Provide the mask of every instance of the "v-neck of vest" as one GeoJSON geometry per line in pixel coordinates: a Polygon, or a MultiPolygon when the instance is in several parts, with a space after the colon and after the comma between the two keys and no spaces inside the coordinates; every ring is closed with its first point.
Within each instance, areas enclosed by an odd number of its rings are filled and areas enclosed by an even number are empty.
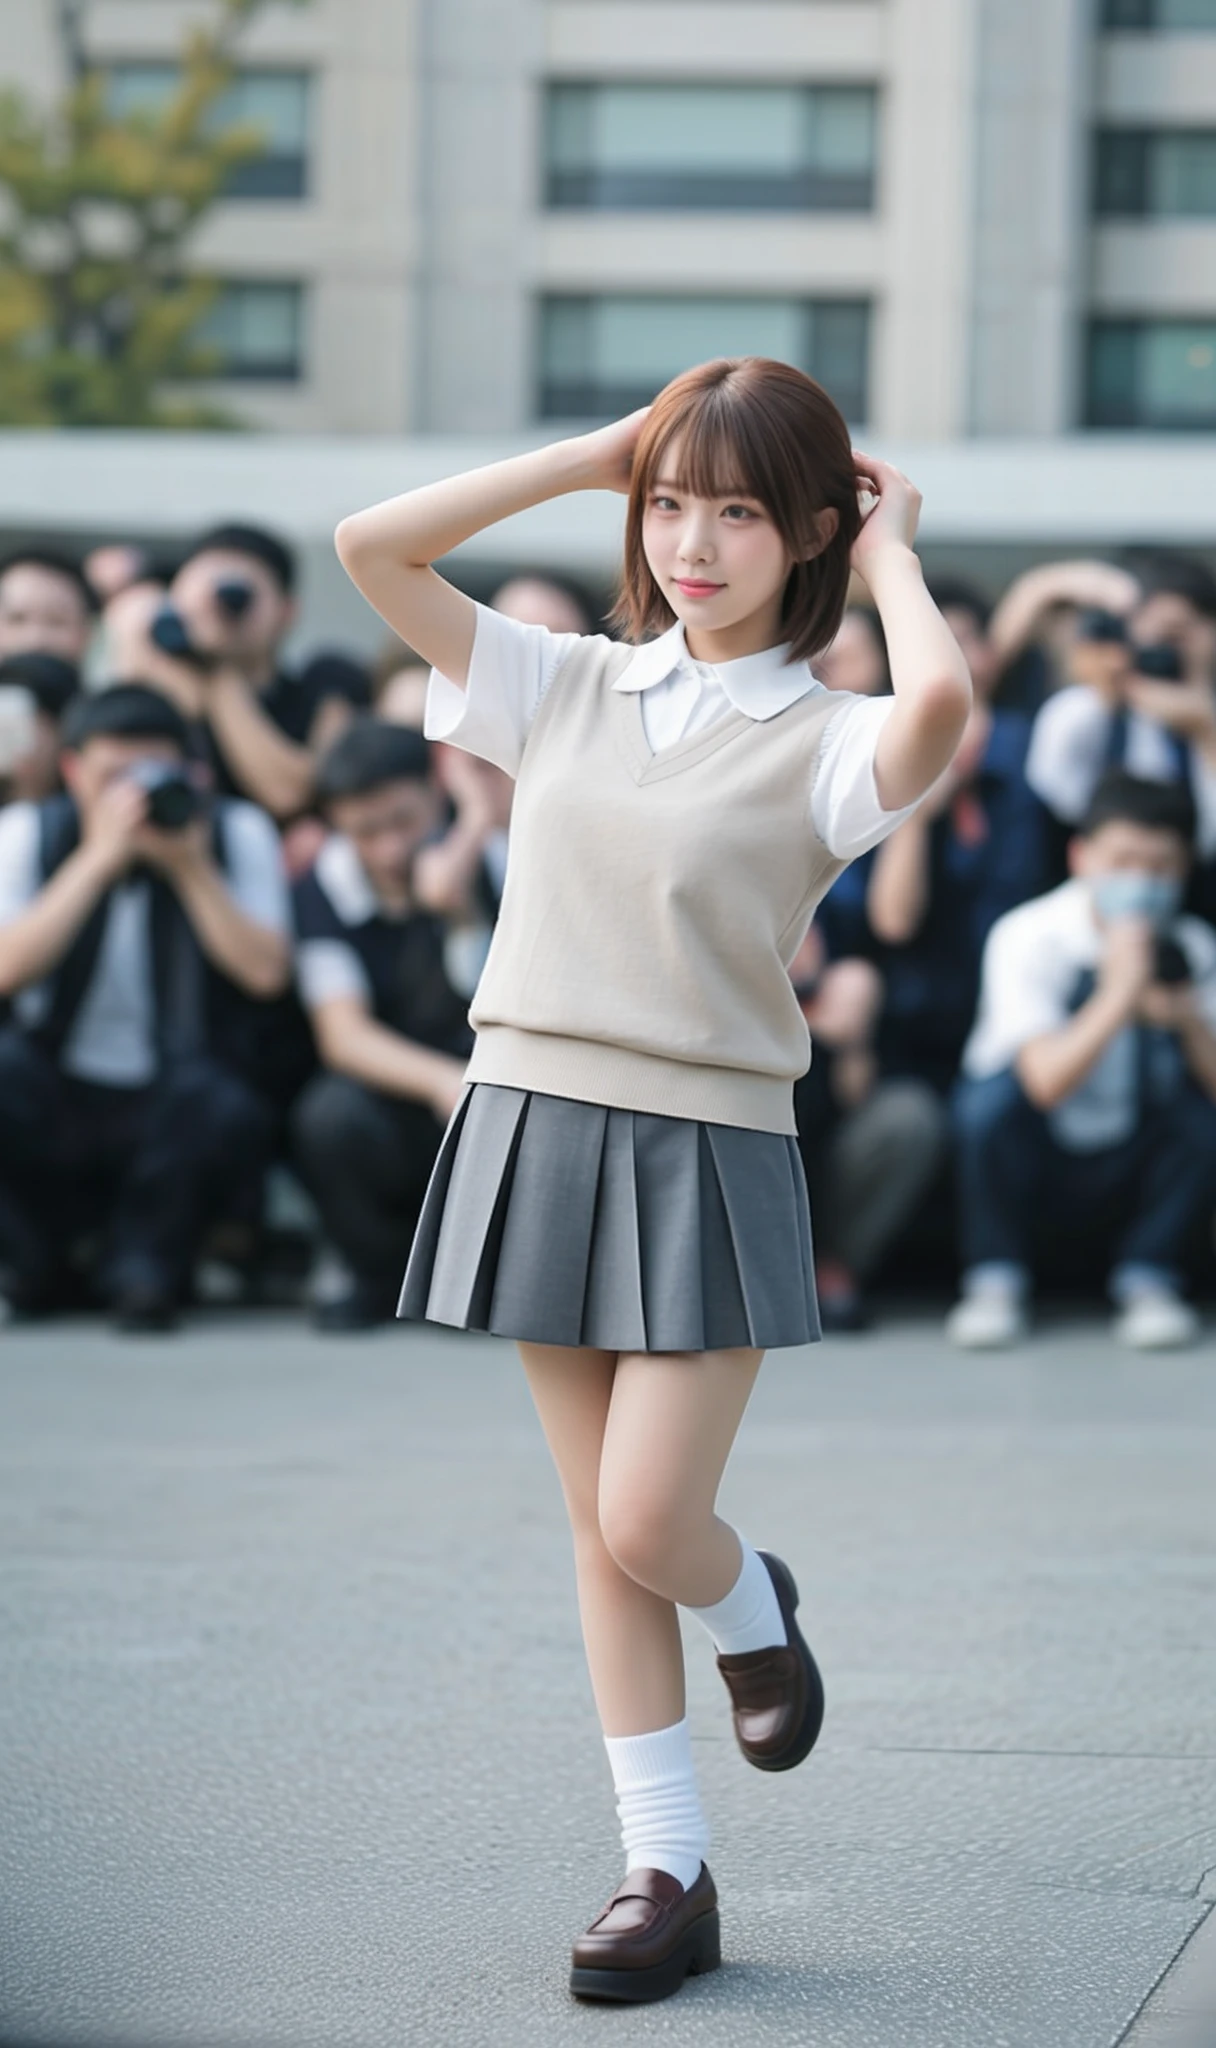
{"type": "Polygon", "coordinates": [[[618,729],[623,739],[626,757],[635,780],[640,784],[660,780],[680,772],[713,753],[742,732],[754,726],[756,721],[734,707],[705,728],[656,751],[652,751],[646,737],[640,692],[613,692],[618,706],[618,729]]]}

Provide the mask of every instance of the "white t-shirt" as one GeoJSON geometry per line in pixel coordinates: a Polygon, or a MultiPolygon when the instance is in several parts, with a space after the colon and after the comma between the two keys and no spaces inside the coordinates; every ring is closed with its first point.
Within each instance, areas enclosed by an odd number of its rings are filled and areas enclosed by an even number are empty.
{"type": "MultiPolygon", "coordinates": [[[[1079,976],[1099,970],[1104,938],[1094,916],[1087,882],[1077,878],[1008,912],[993,927],[984,949],[978,1015],[963,1054],[963,1073],[978,1080],[1009,1070],[1024,1045],[1067,1024],[1079,976]]],[[[1130,1025],[1116,1035],[1079,1087],[1047,1119],[1057,1141],[1069,1150],[1090,1151],[1118,1144],[1133,1133],[1137,1108],[1136,1031],[1130,1025]]],[[[1200,1006],[1209,1025],[1216,1030],[1216,933],[1200,919],[1182,915],[1169,931],[1187,957],[1200,1006]]]]}
{"type": "MultiPolygon", "coordinates": [[[[579,637],[519,623],[478,605],[475,640],[465,689],[433,670],[424,714],[426,738],[450,742],[516,776],[527,736],[543,698],[579,637]]],[[[787,664],[783,646],[713,667],[695,662],[688,653],[679,624],[658,640],[641,646],[613,687],[620,692],[642,692],[642,719],[648,744],[655,753],[707,727],[733,708],[759,721],[770,719],[810,691],[827,692],[805,663],[787,664]]],[[[814,826],[830,853],[851,861],[886,838],[918,807],[915,803],[894,812],[882,809],[874,779],[874,757],[879,734],[894,707],[894,698],[846,699],[825,734],[810,806],[814,826]]]]}
{"type": "MultiPolygon", "coordinates": [[[[1113,714],[1096,691],[1081,683],[1063,687],[1044,702],[1035,716],[1026,762],[1026,779],[1037,796],[1064,823],[1075,824],[1081,822],[1105,765],[1113,714]]],[[[1173,782],[1177,775],[1177,747],[1173,737],[1158,723],[1129,710],[1124,765],[1129,772],[1150,781],[1173,782]]],[[[1190,785],[1196,807],[1196,850],[1204,860],[1216,852],[1216,774],[1194,750],[1187,750],[1190,785]]]]}
{"type": "MultiPolygon", "coordinates": [[[[154,1078],[157,1066],[150,928],[150,892],[146,881],[138,879],[114,887],[93,976],[63,1047],[63,1069],[81,1080],[117,1087],[145,1086],[154,1078]]],[[[228,859],[226,882],[236,903],[251,920],[282,936],[290,931],[290,906],[278,835],[268,815],[250,803],[233,800],[224,803],[225,847],[228,859]]],[[[21,914],[41,888],[38,808],[31,803],[17,803],[0,810],[0,928],[21,914]]],[[[50,999],[46,982],[26,986],[14,997],[14,1011],[20,1023],[33,1028],[44,1018],[50,999]]]]}

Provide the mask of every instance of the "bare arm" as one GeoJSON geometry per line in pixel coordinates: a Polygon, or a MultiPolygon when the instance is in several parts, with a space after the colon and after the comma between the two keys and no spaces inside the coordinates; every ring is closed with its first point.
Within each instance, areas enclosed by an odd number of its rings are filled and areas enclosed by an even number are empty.
{"type": "Polygon", "coordinates": [[[460,688],[466,683],[475,630],[474,603],[438,576],[429,565],[487,527],[535,505],[584,488],[628,490],[629,462],[646,410],[612,426],[421,488],[342,519],[334,541],[342,565],[374,608],[429,663],[460,688]]]}
{"type": "Polygon", "coordinates": [[[907,820],[880,845],[873,864],[866,897],[867,918],[875,936],[889,945],[909,944],[919,930],[929,907],[931,838],[933,819],[926,806],[907,820]]]}
{"type": "Polygon", "coordinates": [[[385,1093],[426,1103],[443,1122],[452,1111],[463,1086],[464,1062],[407,1039],[375,1019],[356,996],[340,996],[318,1004],[309,1011],[318,1047],[325,1066],[385,1093]]]}
{"type": "Polygon", "coordinates": [[[314,771],[313,751],[287,738],[265,714],[251,685],[238,670],[226,666],[215,673],[206,684],[206,703],[210,724],[235,780],[242,792],[278,819],[290,818],[306,807],[311,796],[314,771]]]}
{"type": "Polygon", "coordinates": [[[133,783],[117,782],[104,792],[80,845],[62,864],[24,911],[0,928],[0,996],[9,996],[44,977],[58,964],[102,897],[114,885],[132,857],[135,841],[146,811],[146,795],[133,783]]]}
{"type": "Polygon", "coordinates": [[[882,808],[895,811],[921,798],[949,764],[962,736],[972,705],[971,679],[962,652],[924,585],[921,564],[912,549],[922,499],[916,489],[894,466],[856,451],[859,488],[870,490],[878,499],[866,516],[851,553],[852,566],[870,589],[885,633],[895,705],[881,732],[875,752],[875,781],[882,808]]]}
{"type": "Polygon", "coordinates": [[[1015,579],[995,607],[988,631],[1003,666],[1007,666],[1035,639],[1047,612],[1055,605],[1065,603],[1107,609],[1121,616],[1133,607],[1139,590],[1134,578],[1124,571],[1101,561],[1081,560],[1049,563],[1030,570],[1015,579]]]}
{"type": "Polygon", "coordinates": [[[1115,1037],[1131,1020],[1151,980],[1154,956],[1151,929],[1137,920],[1121,920],[1110,932],[1098,984],[1092,996],[1066,1024],[1026,1043],[1016,1057],[1015,1070],[1028,1099],[1040,1110],[1051,1110],[1076,1091],[1115,1037]]]}

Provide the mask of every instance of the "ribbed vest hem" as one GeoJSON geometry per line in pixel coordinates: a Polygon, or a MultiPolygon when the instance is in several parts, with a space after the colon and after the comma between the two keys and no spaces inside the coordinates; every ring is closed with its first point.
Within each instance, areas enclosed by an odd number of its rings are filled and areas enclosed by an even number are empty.
{"type": "Polygon", "coordinates": [[[562,1036],[499,1024],[479,1026],[466,1078],[471,1082],[492,1084],[640,1112],[796,1136],[791,1079],[663,1057],[592,1040],[562,1036]]]}

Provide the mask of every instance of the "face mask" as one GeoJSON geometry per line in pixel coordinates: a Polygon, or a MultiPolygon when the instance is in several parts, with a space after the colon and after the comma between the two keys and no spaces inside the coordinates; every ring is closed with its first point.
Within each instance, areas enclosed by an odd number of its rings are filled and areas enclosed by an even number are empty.
{"type": "Polygon", "coordinates": [[[1092,901],[1099,916],[1107,922],[1133,918],[1146,920],[1157,930],[1169,924],[1178,911],[1182,894],[1182,883],[1174,878],[1158,876],[1129,869],[1093,878],[1090,883],[1092,901]]]}

